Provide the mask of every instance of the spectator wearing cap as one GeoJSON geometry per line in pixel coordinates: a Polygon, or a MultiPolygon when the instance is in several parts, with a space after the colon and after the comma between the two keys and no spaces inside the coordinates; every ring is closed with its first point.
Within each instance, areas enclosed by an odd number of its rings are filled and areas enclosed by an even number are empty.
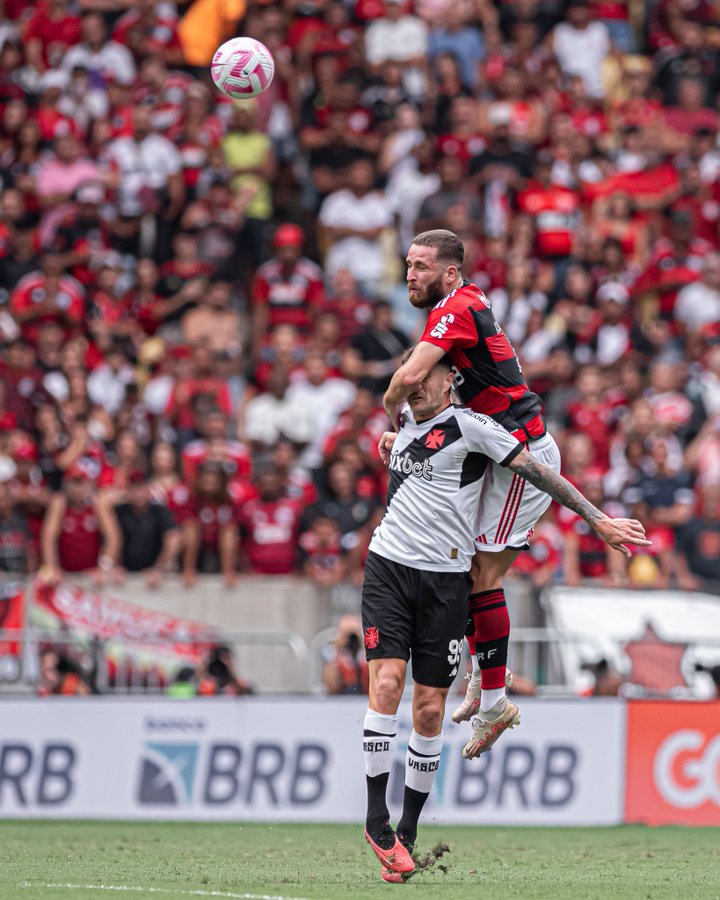
{"type": "Polygon", "coordinates": [[[371,23],[365,34],[365,55],[371,74],[377,77],[380,73],[384,62],[391,61],[401,63],[403,67],[403,82],[410,95],[419,99],[425,94],[425,74],[428,44],[428,30],[426,25],[418,16],[405,13],[403,0],[384,0],[383,9],[384,15],[371,23]]]}
{"type": "Polygon", "coordinates": [[[589,96],[601,99],[605,94],[602,78],[603,63],[611,51],[611,42],[606,26],[600,22],[591,20],[591,13],[587,0],[571,0],[566,10],[566,19],[554,27],[548,39],[550,48],[559,62],[563,72],[580,76],[585,83],[589,96]]]}
{"type": "Polygon", "coordinates": [[[77,463],[70,466],[65,473],[62,493],[55,494],[50,501],[41,534],[41,558],[43,566],[42,574],[46,581],[58,581],[63,574],[90,573],[100,582],[115,576],[115,568],[121,548],[121,539],[117,523],[108,507],[96,497],[93,483],[85,466],[77,463]]]}
{"type": "Polygon", "coordinates": [[[49,0],[49,2],[38,9],[27,24],[24,34],[24,43],[28,64],[40,73],[57,66],[61,64],[64,52],[78,42],[81,37],[80,19],[71,12],[68,0],[49,0]]]}
{"type": "Polygon", "coordinates": [[[143,471],[134,471],[130,476],[127,491],[127,501],[113,507],[121,537],[120,565],[128,572],[144,572],[149,586],[155,588],[159,586],[164,573],[172,570],[180,552],[180,535],[172,515],[167,507],[151,499],[149,485],[143,471]]]}
{"type": "Polygon", "coordinates": [[[257,359],[268,336],[277,327],[286,324],[291,325],[306,335],[310,329],[312,315],[323,300],[324,295],[322,270],[314,263],[302,255],[304,233],[300,227],[289,222],[278,226],[273,240],[274,256],[257,270],[252,288],[252,356],[257,359]]]}
{"type": "Polygon", "coordinates": [[[95,83],[99,80],[112,79],[123,85],[130,85],[136,78],[136,68],[131,54],[127,47],[113,40],[108,40],[108,31],[101,13],[92,11],[83,15],[81,25],[81,41],[68,49],[62,58],[60,64],[65,71],[70,72],[79,67],[86,69],[95,83]]]}
{"type": "Polygon", "coordinates": [[[468,23],[469,14],[468,6],[460,1],[448,4],[437,24],[430,33],[428,44],[428,54],[431,61],[435,60],[442,54],[451,54],[458,62],[462,83],[474,91],[481,83],[481,65],[486,56],[486,47],[483,33],[468,23]]]}
{"type": "Polygon", "coordinates": [[[9,309],[20,326],[24,337],[32,343],[36,341],[40,326],[47,321],[54,321],[63,326],[67,338],[79,328],[83,320],[85,308],[84,292],[80,284],[69,276],[63,274],[63,257],[56,247],[46,248],[42,258],[42,268],[40,272],[29,274],[18,283],[10,298],[9,309]]]}
{"type": "Polygon", "coordinates": [[[33,547],[30,531],[26,518],[14,505],[10,485],[6,482],[0,480],[0,582],[8,580],[10,576],[23,576],[35,570],[37,566],[36,548],[33,547]]]}
{"type": "Polygon", "coordinates": [[[258,107],[254,100],[236,102],[233,106],[227,134],[222,140],[222,148],[227,166],[233,174],[232,189],[245,214],[245,219],[241,238],[244,243],[245,255],[254,270],[261,264],[263,257],[265,228],[273,213],[271,182],[275,175],[276,166],[271,139],[258,128],[258,107]]]}

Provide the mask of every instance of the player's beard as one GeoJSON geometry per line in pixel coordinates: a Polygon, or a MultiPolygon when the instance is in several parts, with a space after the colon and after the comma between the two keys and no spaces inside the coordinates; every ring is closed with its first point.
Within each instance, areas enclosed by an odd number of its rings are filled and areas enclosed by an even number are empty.
{"type": "Polygon", "coordinates": [[[421,309],[433,307],[445,297],[441,275],[424,289],[414,288],[418,292],[414,294],[408,293],[408,297],[409,301],[413,307],[421,309]]]}

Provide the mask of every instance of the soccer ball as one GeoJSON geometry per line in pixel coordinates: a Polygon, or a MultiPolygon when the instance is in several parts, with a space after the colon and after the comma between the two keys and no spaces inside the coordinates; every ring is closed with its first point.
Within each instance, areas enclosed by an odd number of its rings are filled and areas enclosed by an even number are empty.
{"type": "Polygon", "coordinates": [[[214,83],[221,92],[234,99],[248,99],[256,96],[268,88],[272,81],[275,69],[274,60],[269,50],[259,41],[246,37],[236,37],[222,44],[215,53],[211,65],[211,72],[214,83]]]}

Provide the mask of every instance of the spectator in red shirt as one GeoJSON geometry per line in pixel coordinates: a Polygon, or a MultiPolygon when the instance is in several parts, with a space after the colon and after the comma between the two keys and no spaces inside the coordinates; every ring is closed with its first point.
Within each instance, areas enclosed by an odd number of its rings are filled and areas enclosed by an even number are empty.
{"type": "Polygon", "coordinates": [[[68,0],[50,0],[42,5],[28,23],[24,35],[25,50],[28,64],[41,74],[48,68],[53,68],[59,65],[67,48],[79,42],[81,38],[81,20],[70,12],[68,0]]]}
{"type": "Polygon", "coordinates": [[[37,340],[39,329],[44,322],[55,321],[64,327],[66,337],[77,332],[83,320],[85,301],[83,289],[78,282],[63,273],[63,256],[57,248],[52,247],[46,249],[43,253],[40,272],[28,275],[20,281],[10,297],[10,310],[21,327],[24,336],[33,343],[37,340]]]}
{"type": "Polygon", "coordinates": [[[174,21],[160,17],[157,12],[157,4],[152,0],[138,0],[136,6],[118,20],[113,31],[113,39],[128,47],[137,61],[159,55],[168,66],[181,66],[184,61],[182,46],[174,21]]]}
{"type": "Polygon", "coordinates": [[[180,379],[173,387],[165,413],[178,431],[180,444],[184,445],[201,433],[202,427],[202,416],[213,409],[217,409],[229,416],[231,412],[231,399],[227,382],[214,373],[211,353],[206,345],[197,345],[191,352],[192,364],[189,377],[180,379]]]}
{"type": "Polygon", "coordinates": [[[199,466],[187,503],[183,506],[177,506],[174,511],[176,520],[182,529],[183,541],[183,581],[187,587],[194,584],[198,573],[222,574],[223,582],[228,588],[235,584],[236,578],[238,535],[237,514],[228,490],[228,477],[222,465],[212,461],[206,461],[199,466]]]}
{"type": "Polygon", "coordinates": [[[342,581],[345,573],[344,554],[341,543],[341,535],[336,523],[329,517],[318,517],[312,524],[309,530],[304,532],[299,538],[300,562],[303,573],[321,588],[333,587],[342,581]]]}
{"type": "Polygon", "coordinates": [[[297,544],[302,506],[300,501],[285,496],[279,473],[273,468],[268,467],[261,470],[257,479],[258,497],[247,501],[241,509],[242,547],[250,571],[255,574],[289,574],[296,570],[297,562],[297,544]]]}
{"type": "Polygon", "coordinates": [[[273,240],[274,258],[260,266],[254,280],[252,291],[253,356],[257,360],[262,345],[271,331],[281,324],[292,324],[304,334],[309,333],[312,311],[321,304],[324,295],[322,272],[316,264],[301,255],[305,236],[299,226],[288,223],[278,227],[273,240]]]}
{"type": "Polygon", "coordinates": [[[558,260],[566,259],[572,252],[575,234],[579,224],[580,203],[578,195],[573,191],[554,183],[552,179],[553,157],[546,151],[540,151],[537,156],[533,179],[525,190],[518,197],[519,210],[534,217],[537,231],[536,235],[537,249],[542,257],[558,260]]]}
{"type": "Polygon", "coordinates": [[[100,583],[109,577],[113,577],[120,550],[120,535],[117,526],[106,505],[95,497],[93,483],[83,465],[74,464],[65,472],[64,491],[51,498],[41,532],[41,554],[43,566],[42,575],[45,581],[58,581],[62,572],[70,573],[91,572],[100,583]]]}

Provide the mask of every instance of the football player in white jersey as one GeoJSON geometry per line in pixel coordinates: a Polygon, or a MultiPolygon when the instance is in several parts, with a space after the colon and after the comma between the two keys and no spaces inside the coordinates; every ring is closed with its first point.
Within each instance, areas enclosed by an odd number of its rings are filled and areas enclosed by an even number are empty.
{"type": "MultiPolygon", "coordinates": [[[[642,524],[634,520],[607,518],[558,473],[534,459],[521,442],[494,420],[452,403],[453,370],[441,359],[407,399],[413,416],[405,415],[398,434],[386,433],[381,441],[382,455],[391,470],[386,513],[373,535],[366,564],[362,598],[363,629],[369,668],[369,705],[364,722],[363,742],[368,798],[365,834],[382,867],[384,881],[402,881],[415,869],[411,854],[416,837],[418,820],[440,764],[444,710],[448,690],[458,672],[467,618],[479,483],[491,462],[511,469],[581,516],[610,546],[627,551],[626,544],[648,545],[642,524]],[[414,685],[412,712],[413,727],[406,756],[403,811],[396,832],[390,827],[386,793],[397,727],[397,712],[404,686],[407,663],[411,656],[414,685]]],[[[472,740],[462,752],[467,757],[474,756],[472,740]]],[[[516,708],[510,727],[519,721],[516,708]]]]}

